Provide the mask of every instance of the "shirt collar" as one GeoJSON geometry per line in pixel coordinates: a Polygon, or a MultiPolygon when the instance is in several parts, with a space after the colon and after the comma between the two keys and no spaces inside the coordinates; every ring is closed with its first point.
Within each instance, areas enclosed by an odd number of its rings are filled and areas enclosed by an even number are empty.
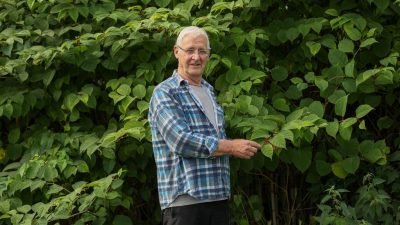
{"type": "MultiPolygon", "coordinates": [[[[181,75],[176,71],[178,70],[174,70],[173,74],[173,78],[174,76],[177,80],[177,82],[180,86],[182,83],[182,81],[185,85],[189,85],[189,82],[187,80],[183,79],[181,75]]],[[[201,85],[204,86],[205,84],[205,80],[203,79],[201,79],[201,85]]]]}

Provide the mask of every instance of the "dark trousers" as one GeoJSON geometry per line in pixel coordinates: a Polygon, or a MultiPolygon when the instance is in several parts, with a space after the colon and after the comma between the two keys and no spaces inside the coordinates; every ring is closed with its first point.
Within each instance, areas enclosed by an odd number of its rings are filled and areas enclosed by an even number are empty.
{"type": "Polygon", "coordinates": [[[163,225],[229,225],[229,207],[228,200],[219,201],[202,203],[192,205],[173,207],[167,208],[162,211],[163,215],[163,225]]]}

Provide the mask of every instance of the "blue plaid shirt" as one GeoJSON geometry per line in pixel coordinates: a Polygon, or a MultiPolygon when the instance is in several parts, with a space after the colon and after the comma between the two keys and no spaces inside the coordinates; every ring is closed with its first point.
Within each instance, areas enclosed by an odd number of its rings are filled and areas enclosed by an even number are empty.
{"type": "Polygon", "coordinates": [[[149,115],[149,122],[151,126],[153,150],[157,168],[158,187],[161,209],[165,209],[174,201],[176,197],[182,194],[187,194],[199,200],[205,200],[226,199],[230,197],[229,162],[229,156],[212,157],[213,152],[217,150],[219,139],[226,139],[224,127],[224,116],[222,108],[218,105],[211,85],[204,80],[200,82],[207,90],[209,94],[213,99],[214,111],[217,120],[218,130],[217,131],[207,117],[201,104],[195,95],[191,91],[188,82],[184,80],[174,71],[173,75],[164,81],[155,88],[150,102],[149,115]]]}

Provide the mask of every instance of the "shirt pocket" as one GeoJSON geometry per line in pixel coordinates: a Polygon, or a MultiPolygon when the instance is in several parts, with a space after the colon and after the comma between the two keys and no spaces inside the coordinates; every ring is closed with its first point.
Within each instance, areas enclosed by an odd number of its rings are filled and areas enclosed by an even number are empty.
{"type": "Polygon", "coordinates": [[[200,126],[204,126],[204,114],[198,106],[194,103],[182,103],[182,107],[184,116],[188,126],[193,130],[197,130],[195,129],[200,126]]]}

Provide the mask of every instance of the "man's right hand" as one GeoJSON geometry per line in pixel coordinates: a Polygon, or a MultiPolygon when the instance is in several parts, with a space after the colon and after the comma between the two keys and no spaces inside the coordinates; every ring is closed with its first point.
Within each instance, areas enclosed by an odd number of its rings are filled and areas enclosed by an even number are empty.
{"type": "Polygon", "coordinates": [[[262,146],[253,141],[242,139],[237,139],[229,140],[223,139],[219,141],[218,145],[218,149],[214,152],[213,156],[220,156],[228,154],[238,158],[247,159],[249,159],[254,156],[261,147],[262,146]]]}

